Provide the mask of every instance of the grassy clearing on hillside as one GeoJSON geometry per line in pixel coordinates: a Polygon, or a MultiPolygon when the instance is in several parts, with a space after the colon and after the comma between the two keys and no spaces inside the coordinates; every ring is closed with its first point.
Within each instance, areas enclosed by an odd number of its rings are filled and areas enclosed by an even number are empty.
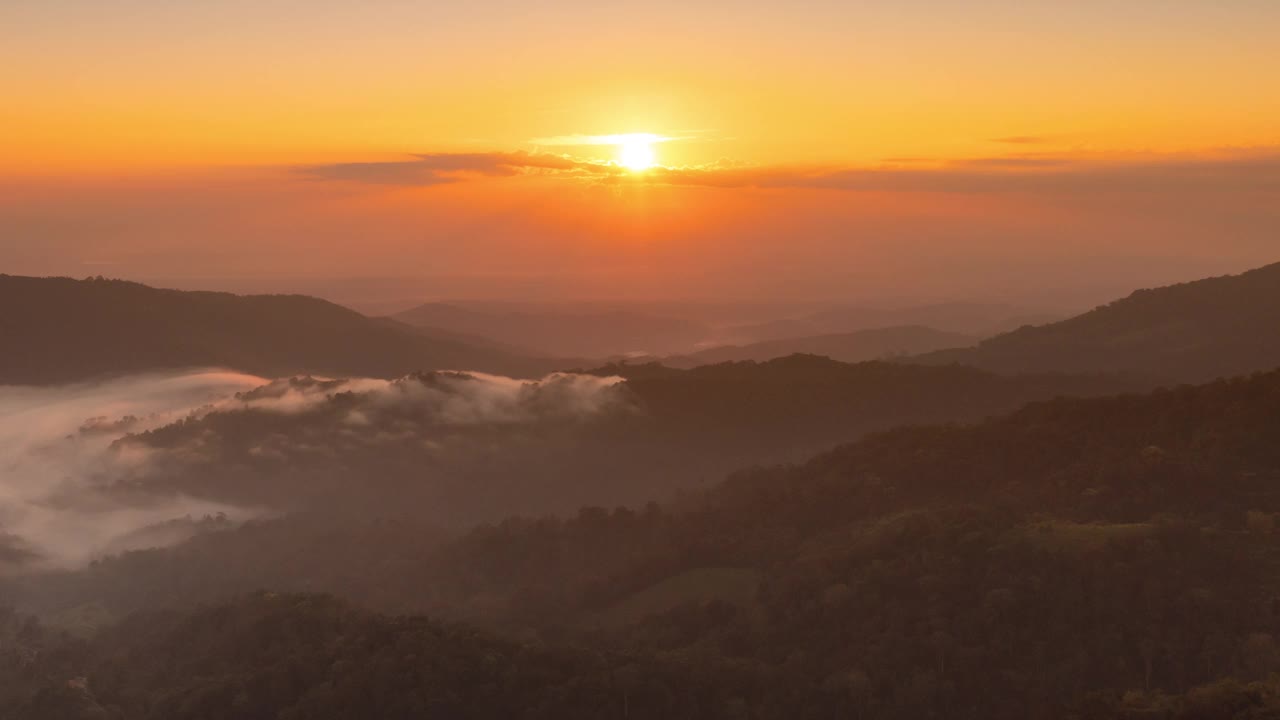
{"type": "Polygon", "coordinates": [[[1084,523],[1052,520],[1035,523],[1024,527],[1025,537],[1034,543],[1051,550],[1078,552],[1100,550],[1113,541],[1144,537],[1150,535],[1157,527],[1152,523],[1120,523],[1116,524],[1084,523]]]}
{"type": "Polygon", "coordinates": [[[703,603],[716,600],[743,606],[752,605],[762,573],[754,569],[732,568],[699,568],[671,576],[634,594],[611,607],[587,619],[585,624],[591,627],[618,627],[636,622],[647,616],[663,612],[690,603],[703,603]]]}
{"type": "Polygon", "coordinates": [[[58,612],[42,619],[49,627],[64,631],[76,637],[87,638],[94,636],[102,629],[118,621],[117,617],[97,603],[87,603],[58,612]]]}

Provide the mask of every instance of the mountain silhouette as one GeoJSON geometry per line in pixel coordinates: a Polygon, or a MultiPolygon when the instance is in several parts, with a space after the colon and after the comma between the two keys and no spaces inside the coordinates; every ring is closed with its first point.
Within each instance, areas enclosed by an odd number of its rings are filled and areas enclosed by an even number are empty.
{"type": "Polygon", "coordinates": [[[970,336],[987,337],[1029,324],[1037,324],[1055,321],[1064,317],[1009,304],[973,302],[949,302],[897,308],[885,308],[858,306],[835,306],[812,310],[806,313],[762,322],[732,325],[719,330],[717,334],[721,344],[743,345],[774,340],[802,338],[812,336],[847,333],[893,327],[920,326],[970,336]]]}
{"type": "Polygon", "coordinates": [[[1041,326],[1029,326],[985,340],[973,348],[946,350],[920,356],[914,360],[929,363],[958,363],[1000,372],[1116,372],[1141,374],[1169,381],[1194,382],[1270,369],[1280,365],[1280,262],[1244,273],[1143,290],[1073,318],[1041,326]]]}
{"type": "Polygon", "coordinates": [[[297,295],[239,296],[227,293],[166,290],[120,280],[21,277],[0,274],[0,333],[6,350],[0,354],[0,384],[44,384],[87,380],[101,377],[161,369],[187,367],[222,367],[271,377],[304,373],[392,377],[423,369],[465,369],[524,376],[543,374],[563,364],[553,359],[525,356],[487,341],[444,330],[414,328],[386,319],[374,319],[321,299],[297,295]]]}
{"type": "Polygon", "coordinates": [[[973,336],[938,330],[923,326],[914,325],[878,328],[845,333],[836,333],[771,340],[741,345],[725,345],[662,360],[664,364],[679,367],[741,361],[764,361],[799,353],[826,357],[843,362],[859,362],[903,355],[925,353],[948,348],[959,348],[973,345],[979,339],[973,336]]]}

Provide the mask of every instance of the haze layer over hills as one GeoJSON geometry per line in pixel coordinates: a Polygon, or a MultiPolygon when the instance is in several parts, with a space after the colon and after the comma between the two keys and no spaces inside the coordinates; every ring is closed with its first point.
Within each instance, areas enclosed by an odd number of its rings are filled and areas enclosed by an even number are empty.
{"type": "Polygon", "coordinates": [[[521,304],[515,303],[437,303],[425,304],[393,316],[397,320],[420,327],[479,334],[513,346],[526,347],[550,355],[607,358],[617,356],[668,357],[684,366],[745,359],[766,360],[796,353],[825,355],[843,361],[861,361],[901,352],[914,353],[973,344],[976,339],[1031,323],[1057,320],[1055,316],[1006,305],[961,302],[899,308],[860,307],[836,303],[718,303],[674,302],[521,304]]]}
{"type": "MultiPolygon", "coordinates": [[[[675,369],[658,363],[586,364],[525,380],[471,370],[325,376],[172,371],[53,386],[57,374],[88,371],[54,365],[41,385],[1,387],[0,596],[19,610],[0,617],[0,715],[18,718],[205,717],[442,713],[566,718],[638,714],[720,718],[932,717],[1249,718],[1274,710],[1280,661],[1276,529],[1280,519],[1280,385],[1273,306],[1279,265],[1240,275],[1143,292],[1070,320],[904,361],[845,363],[812,354],[675,369]],[[1158,380],[1228,373],[1243,376],[1204,384],[1157,388],[1158,380]]],[[[494,339],[373,320],[315,300],[163,292],[127,283],[0,279],[69,299],[56,310],[89,335],[69,340],[26,320],[10,321],[30,343],[10,372],[40,371],[35,359],[104,342],[92,320],[124,327],[139,351],[86,356],[100,375],[208,352],[208,343],[233,343],[232,367],[309,367],[309,351],[355,366],[376,362],[383,344],[351,349],[340,342],[368,337],[407,352],[472,352],[486,361],[536,362],[494,339]],[[285,317],[311,317],[271,350],[259,347],[285,317]],[[170,305],[139,310],[155,296],[170,305]],[[189,312],[192,327],[169,327],[189,312]]],[[[905,340],[890,330],[856,333],[862,348],[905,340]]],[[[905,338],[944,343],[960,337],[912,327],[905,338]]]]}
{"type": "Polygon", "coordinates": [[[769,340],[743,345],[725,345],[681,356],[663,358],[662,363],[677,367],[687,367],[724,362],[749,360],[762,361],[797,353],[828,357],[834,360],[849,362],[897,358],[945,349],[960,348],[975,344],[979,339],[974,336],[942,331],[922,326],[898,326],[863,330],[852,332],[769,340]]]}
{"type": "Polygon", "coordinates": [[[948,333],[970,336],[983,337],[1007,331],[1028,324],[1039,324],[1060,319],[1060,315],[1011,305],[971,302],[946,303],[890,308],[839,305],[811,310],[764,322],[730,325],[721,331],[722,344],[751,344],[774,340],[794,339],[896,327],[925,327],[948,333]]]}
{"type": "Polygon", "coordinates": [[[707,325],[697,321],[624,310],[541,311],[505,309],[474,309],[446,303],[428,303],[394,315],[394,319],[413,326],[476,334],[548,355],[603,358],[631,353],[659,354],[684,351],[705,339],[712,332],[707,325]]]}
{"type": "Polygon", "coordinates": [[[322,598],[260,595],[186,617],[151,616],[82,646],[30,631],[4,646],[10,654],[41,648],[33,678],[83,673],[95,678],[92,690],[58,683],[6,687],[0,700],[32,717],[50,702],[166,709],[176,718],[193,717],[194,697],[223,713],[235,698],[265,711],[312,707],[318,692],[351,698],[373,687],[396,708],[448,681],[461,708],[526,701],[570,717],[593,717],[621,705],[719,718],[734,718],[744,704],[766,719],[860,710],[882,717],[1016,718],[1030,715],[1135,718],[1159,709],[1203,708],[1181,717],[1241,717],[1225,710],[1274,706],[1265,678],[1280,667],[1274,636],[1275,517],[1280,516],[1278,437],[1280,373],[1250,378],[1121,397],[1052,400],[974,425],[904,428],[874,435],[796,466],[743,472],[676,506],[626,510],[585,509],[570,519],[514,519],[444,541],[410,521],[310,531],[300,517],[207,533],[173,549],[130,554],[80,573],[34,579],[17,591],[50,604],[105,600],[118,609],[207,602],[273,577],[286,588],[331,590],[378,606],[462,617],[525,640],[516,644],[410,620],[380,618],[322,598]],[[393,649],[430,657],[441,666],[388,685],[393,649]],[[469,668],[474,652],[496,659],[506,678],[493,685],[469,668]],[[332,673],[335,663],[367,664],[382,655],[385,671],[332,673]],[[294,677],[288,692],[257,689],[260,677],[294,677]],[[605,679],[624,669],[629,683],[625,690],[605,679]],[[157,655],[176,659],[176,671],[154,664],[157,655]],[[531,656],[562,669],[524,667],[531,656]],[[164,584],[167,601],[147,591],[164,584]],[[581,642],[605,652],[582,654],[581,642]],[[904,676],[917,692],[902,693],[904,676]]]}
{"type": "Polygon", "coordinates": [[[764,363],[727,364],[682,371],[653,366],[618,366],[527,381],[475,373],[425,372],[393,380],[295,378],[275,381],[232,373],[153,374],[61,388],[0,388],[0,464],[7,468],[9,493],[2,498],[14,567],[80,564],[100,553],[142,546],[179,530],[163,522],[190,514],[224,514],[235,520],[281,512],[306,511],[356,515],[398,512],[411,505],[420,522],[458,527],[522,512],[572,511],[584,504],[641,503],[698,487],[744,465],[794,460],[867,431],[899,423],[974,419],[1052,395],[1108,393],[1139,386],[1119,378],[1054,376],[1002,377],[974,370],[873,363],[850,365],[816,357],[796,356],[764,363]],[[63,537],[72,527],[78,530],[74,542],[63,537]]]}

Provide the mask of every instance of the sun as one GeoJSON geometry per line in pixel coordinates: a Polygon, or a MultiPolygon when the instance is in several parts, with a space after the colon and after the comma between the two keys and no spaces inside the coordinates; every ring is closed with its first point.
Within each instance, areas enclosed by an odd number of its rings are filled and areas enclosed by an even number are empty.
{"type": "Polygon", "coordinates": [[[654,140],[653,135],[643,134],[619,136],[618,153],[618,163],[629,170],[639,172],[652,167],[655,163],[655,155],[652,147],[654,140]]]}

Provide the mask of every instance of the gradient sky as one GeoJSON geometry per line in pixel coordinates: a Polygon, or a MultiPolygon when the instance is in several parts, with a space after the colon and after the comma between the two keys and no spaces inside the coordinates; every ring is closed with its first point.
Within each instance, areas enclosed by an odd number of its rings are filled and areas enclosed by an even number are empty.
{"type": "Polygon", "coordinates": [[[0,10],[0,272],[122,276],[186,286],[232,282],[265,290],[309,279],[308,288],[346,277],[421,279],[421,296],[921,298],[1054,292],[1074,296],[1240,269],[1280,258],[1280,4],[1271,0],[776,2],[517,2],[301,1],[10,0],[0,10]],[[658,168],[638,174],[616,167],[617,148],[588,138],[635,132],[655,133],[658,168]]]}

